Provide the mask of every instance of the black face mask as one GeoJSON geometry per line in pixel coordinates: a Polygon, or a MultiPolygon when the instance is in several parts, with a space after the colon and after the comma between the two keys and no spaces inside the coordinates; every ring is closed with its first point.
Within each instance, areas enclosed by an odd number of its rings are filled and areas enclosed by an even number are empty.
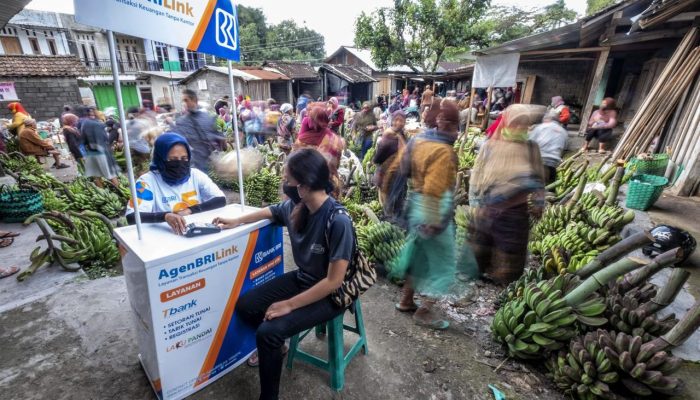
{"type": "Polygon", "coordinates": [[[164,171],[161,171],[162,176],[165,181],[170,184],[181,183],[182,180],[189,176],[190,172],[190,164],[189,160],[166,160],[165,163],[165,167],[164,171]]]}
{"type": "Polygon", "coordinates": [[[295,204],[299,204],[302,200],[299,194],[298,190],[298,186],[289,186],[288,184],[284,183],[282,187],[283,193],[295,204]]]}

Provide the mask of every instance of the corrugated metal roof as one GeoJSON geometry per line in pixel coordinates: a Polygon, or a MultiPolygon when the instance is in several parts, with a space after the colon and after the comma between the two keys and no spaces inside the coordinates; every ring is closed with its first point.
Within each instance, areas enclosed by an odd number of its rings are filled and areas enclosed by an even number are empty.
{"type": "Polygon", "coordinates": [[[377,80],[373,78],[369,75],[364,72],[358,67],[350,65],[328,64],[322,64],[320,68],[324,69],[333,74],[351,83],[355,83],[376,82],[377,80]]]}
{"type": "Polygon", "coordinates": [[[174,80],[180,80],[185,78],[190,75],[190,72],[182,71],[139,71],[139,76],[142,75],[154,76],[167,79],[174,80]]]}
{"type": "Polygon", "coordinates": [[[312,79],[316,80],[320,79],[314,67],[308,63],[297,62],[299,63],[292,62],[268,61],[263,64],[263,66],[280,73],[292,79],[312,79]]]}
{"type": "Polygon", "coordinates": [[[0,8],[0,29],[4,28],[6,24],[30,2],[30,0],[3,0],[2,5],[0,8]]]}
{"type": "Polygon", "coordinates": [[[510,41],[497,46],[484,49],[473,52],[475,54],[480,54],[489,55],[510,53],[553,48],[562,47],[573,44],[577,45],[579,41],[579,37],[582,21],[578,21],[560,28],[545,32],[510,41]]]}
{"type": "MultiPolygon", "coordinates": [[[[328,61],[342,51],[347,51],[353,55],[374,71],[405,73],[415,73],[409,66],[403,65],[395,65],[389,66],[385,69],[379,69],[372,60],[371,51],[366,49],[362,49],[350,46],[342,46],[330,56],[325,59],[328,61]]],[[[421,71],[420,67],[416,68],[421,71]]]]}
{"type": "Polygon", "coordinates": [[[288,77],[280,73],[263,69],[256,67],[251,68],[241,68],[240,70],[246,73],[254,76],[263,80],[271,80],[269,81],[278,80],[289,80],[288,77]]]}

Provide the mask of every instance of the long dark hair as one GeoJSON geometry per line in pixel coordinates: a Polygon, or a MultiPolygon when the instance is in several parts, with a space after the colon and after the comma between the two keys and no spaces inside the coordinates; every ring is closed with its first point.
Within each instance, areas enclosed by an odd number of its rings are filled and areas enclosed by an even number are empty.
{"type": "MultiPolygon", "coordinates": [[[[333,191],[333,185],[330,179],[330,173],[326,159],[320,152],[312,148],[304,148],[291,153],[287,160],[286,167],[287,173],[296,180],[298,184],[303,185],[313,191],[324,190],[327,194],[333,191]]],[[[309,210],[304,203],[300,202],[295,207],[291,215],[292,229],[297,232],[301,231],[306,225],[306,221],[309,214],[309,210]]]]}

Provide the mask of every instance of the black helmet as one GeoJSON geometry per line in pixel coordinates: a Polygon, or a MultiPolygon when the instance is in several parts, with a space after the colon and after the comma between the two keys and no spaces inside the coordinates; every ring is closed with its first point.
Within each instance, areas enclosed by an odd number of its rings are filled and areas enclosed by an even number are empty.
{"type": "Polygon", "coordinates": [[[692,235],[685,231],[668,225],[659,225],[651,230],[651,234],[654,240],[654,242],[643,247],[642,251],[647,256],[653,257],[660,254],[680,246],[683,252],[681,263],[684,262],[694,251],[696,247],[696,241],[692,235]]]}

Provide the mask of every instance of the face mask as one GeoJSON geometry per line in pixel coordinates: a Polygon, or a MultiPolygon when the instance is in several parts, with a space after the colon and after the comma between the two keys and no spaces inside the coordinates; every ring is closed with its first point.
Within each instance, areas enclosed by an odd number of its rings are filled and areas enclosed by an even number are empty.
{"type": "Polygon", "coordinates": [[[284,183],[282,189],[283,189],[283,193],[295,204],[299,204],[302,200],[299,194],[298,190],[298,186],[289,186],[288,184],[284,183]]]}
{"type": "Polygon", "coordinates": [[[165,163],[165,170],[161,172],[162,175],[165,181],[169,183],[172,182],[179,182],[188,177],[190,173],[190,164],[189,160],[166,160],[165,163]]]}

